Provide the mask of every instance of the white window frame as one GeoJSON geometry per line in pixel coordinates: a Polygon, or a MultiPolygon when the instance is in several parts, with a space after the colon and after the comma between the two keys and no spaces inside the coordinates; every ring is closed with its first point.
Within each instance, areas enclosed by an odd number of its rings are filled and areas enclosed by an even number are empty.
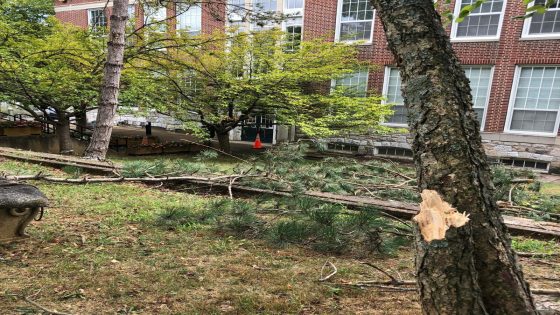
{"type": "MultiPolygon", "coordinates": [[[[249,30],[251,31],[255,31],[270,30],[276,28],[282,28],[284,23],[284,22],[279,23],[273,22],[271,23],[273,24],[268,24],[261,27],[257,25],[254,21],[250,21],[249,24],[249,30]]],[[[256,3],[260,0],[251,0],[249,3],[245,2],[247,7],[251,10],[257,11],[256,7],[256,3]]],[[[283,6],[284,8],[283,1],[281,0],[275,0],[276,2],[276,12],[282,12],[283,6]]],[[[271,12],[269,11],[263,11],[266,12],[271,12]]]]}
{"type": "Polygon", "coordinates": [[[305,4],[305,0],[302,0],[302,8],[300,9],[289,9],[287,8],[287,4],[288,0],[283,0],[282,3],[283,1],[282,7],[283,5],[283,13],[286,14],[297,16],[297,17],[302,16],[302,17],[304,16],[305,4]]]}
{"type": "MultiPolygon", "coordinates": [[[[235,11],[240,9],[236,6],[233,10],[231,5],[228,0],[227,2],[226,0],[227,5],[226,6],[226,22],[231,25],[230,21],[233,22],[238,22],[243,20],[243,18],[239,13],[235,12],[229,12],[230,10],[235,11]]],[[[244,0],[243,3],[243,7],[242,11],[246,10],[248,6],[247,2],[244,0]]]]}
{"type": "Polygon", "coordinates": [[[188,8],[189,9],[180,13],[182,14],[176,15],[179,10],[179,5],[181,4],[174,4],[176,5],[175,10],[176,29],[179,30],[183,30],[187,32],[192,35],[200,35],[202,32],[202,25],[203,11],[201,6],[196,4],[192,4],[192,5],[187,4],[188,8]],[[190,29],[186,27],[182,27],[181,22],[180,24],[180,19],[182,15],[188,15],[191,9],[195,9],[199,10],[200,14],[200,23],[201,24],[197,25],[198,29],[190,29]]]}
{"type": "MultiPolygon", "coordinates": [[[[472,42],[495,41],[499,41],[501,34],[502,27],[504,19],[505,11],[507,4],[507,0],[503,0],[502,10],[500,13],[500,17],[498,25],[497,34],[492,36],[467,36],[457,37],[457,33],[458,23],[455,21],[452,22],[452,25],[450,37],[451,42],[472,42]]],[[[462,0],[456,0],[455,4],[454,13],[454,17],[458,16],[461,10],[462,0]]],[[[495,12],[491,14],[496,14],[495,12]]]]}
{"type": "MultiPolygon", "coordinates": [[[[395,66],[394,66],[389,65],[385,66],[383,83],[382,94],[385,98],[387,94],[389,85],[389,80],[391,69],[398,69],[399,71],[399,76],[400,74],[400,70],[399,68],[395,66]]],[[[381,124],[390,127],[408,127],[408,124],[394,123],[388,122],[384,122],[381,124]]],[[[386,99],[382,99],[382,104],[389,104],[386,99]]],[[[402,105],[403,106],[405,106],[404,101],[402,105]]]]}
{"type": "MultiPolygon", "coordinates": [[[[484,131],[489,104],[493,82],[494,68],[496,67],[489,65],[462,65],[463,70],[466,68],[488,68],[490,69],[490,73],[488,90],[486,98],[486,102],[484,105],[483,112],[483,116],[481,122],[480,131],[484,131]]],[[[473,109],[475,108],[474,105],[474,98],[472,102],[473,104],[473,109]]],[[[470,87],[470,82],[469,85],[470,87]]],[[[472,92],[472,87],[471,90],[472,92]]]]}
{"type": "Polygon", "coordinates": [[[302,11],[301,15],[292,16],[289,18],[301,18],[301,24],[294,24],[288,25],[287,19],[282,22],[282,31],[286,32],[287,34],[287,28],[293,26],[299,25],[301,26],[300,45],[303,40],[304,28],[304,15],[302,11]]]}
{"type": "Polygon", "coordinates": [[[88,20],[88,27],[91,29],[95,28],[97,26],[92,25],[92,12],[95,11],[103,11],[103,13],[105,16],[106,25],[101,27],[106,27],[109,25],[109,21],[107,15],[107,14],[103,7],[99,7],[101,8],[92,8],[87,10],[88,20]]]}
{"type": "MultiPolygon", "coordinates": [[[[494,66],[488,65],[462,65],[463,71],[465,67],[466,68],[489,68],[490,70],[489,84],[485,102],[483,110],[483,116],[481,122],[480,131],[484,131],[491,93],[492,83],[493,85],[494,66]]],[[[382,91],[382,95],[385,97],[387,96],[389,84],[389,80],[391,69],[398,69],[397,67],[388,65],[389,66],[385,66],[384,74],[384,78],[382,91]]],[[[386,126],[393,127],[408,127],[408,124],[405,124],[386,122],[381,123],[386,126]]],[[[381,104],[389,104],[384,98],[381,104]]],[[[474,99],[473,101],[473,110],[474,108],[474,99]]],[[[401,106],[405,106],[404,104],[401,106]]]]}
{"type": "Polygon", "coordinates": [[[528,65],[517,65],[515,70],[514,77],[510,94],[510,98],[509,102],[508,109],[504,131],[505,133],[525,135],[530,135],[548,137],[557,137],[560,123],[560,108],[557,112],[557,115],[555,125],[553,132],[550,133],[542,132],[510,130],[511,122],[514,110],[514,104],[518,86],[521,70],[521,68],[528,67],[560,67],[560,65],[553,64],[549,65],[533,64],[528,65]]]}
{"type": "MultiPolygon", "coordinates": [[[[532,20],[532,17],[524,19],[524,23],[521,38],[523,40],[537,40],[556,39],[560,39],[560,32],[558,33],[535,34],[529,34],[529,32],[532,20]]],[[[534,1],[528,5],[528,7],[532,7],[534,5],[534,1]]],[[[560,13],[560,8],[554,8],[556,9],[552,9],[552,11],[559,11],[560,13]]]]}
{"type": "Polygon", "coordinates": [[[365,92],[367,97],[367,93],[369,90],[369,79],[371,72],[370,74],[370,70],[371,69],[363,67],[365,68],[359,69],[342,77],[338,79],[332,79],[331,82],[331,92],[337,87],[337,83],[336,85],[337,80],[342,79],[343,79],[347,76],[349,76],[362,71],[367,71],[366,80],[365,84],[366,88],[365,92]]]}
{"type": "Polygon", "coordinates": [[[143,24],[157,25],[158,31],[163,32],[167,31],[169,25],[168,8],[165,6],[152,6],[144,3],[143,12],[143,24]],[[152,12],[155,14],[146,14],[147,10],[152,10],[157,9],[152,12]],[[165,12],[163,19],[159,19],[162,12],[165,12]]]}
{"type": "Polygon", "coordinates": [[[368,40],[364,42],[364,40],[342,40],[341,41],[340,36],[342,21],[342,11],[343,1],[345,0],[338,0],[337,9],[337,13],[335,33],[335,42],[353,43],[362,42],[362,45],[371,45],[373,41],[374,32],[375,26],[376,11],[374,8],[373,12],[373,16],[371,22],[372,22],[372,26],[369,40],[368,40]]]}

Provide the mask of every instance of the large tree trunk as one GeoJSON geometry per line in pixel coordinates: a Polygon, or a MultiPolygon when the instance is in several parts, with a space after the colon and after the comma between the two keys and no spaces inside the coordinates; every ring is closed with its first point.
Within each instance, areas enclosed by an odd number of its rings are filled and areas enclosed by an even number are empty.
{"type": "Polygon", "coordinates": [[[57,117],[56,130],[55,132],[58,140],[59,146],[59,150],[60,154],[73,154],[73,148],[71,136],[70,131],[70,121],[65,112],[57,111],[57,117]]]}
{"type": "Polygon", "coordinates": [[[218,132],[216,133],[219,144],[219,149],[224,152],[229,153],[231,153],[231,149],[229,137],[229,132],[218,132]]]}
{"type": "Polygon", "coordinates": [[[104,82],[101,91],[101,99],[99,107],[95,126],[90,143],[84,154],[88,158],[104,160],[109,147],[113,124],[113,121],[118,103],[118,99],[120,84],[121,71],[123,64],[123,60],[125,44],[125,35],[126,21],[128,18],[128,0],[114,0],[113,5],[112,13],[110,17],[110,29],[107,58],[104,69],[104,82]]]}
{"type": "Polygon", "coordinates": [[[434,189],[459,211],[469,213],[471,221],[461,228],[450,228],[443,241],[426,242],[421,236],[417,236],[417,276],[424,314],[536,314],[535,307],[528,287],[510,244],[510,240],[493,198],[493,187],[490,171],[482,145],[477,122],[473,111],[469,83],[453,51],[448,37],[444,30],[432,0],[372,0],[384,27],[389,46],[401,71],[405,103],[409,111],[409,125],[414,138],[413,149],[417,172],[419,189],[434,189]]]}

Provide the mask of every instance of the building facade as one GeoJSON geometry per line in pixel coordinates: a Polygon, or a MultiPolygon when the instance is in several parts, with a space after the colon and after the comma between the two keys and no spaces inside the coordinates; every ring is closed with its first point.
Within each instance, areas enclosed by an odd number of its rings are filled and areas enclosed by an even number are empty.
{"type": "MultiPolygon", "coordinates": [[[[544,171],[560,172],[560,0],[545,13],[526,19],[514,18],[525,14],[523,1],[488,0],[460,23],[449,22],[446,26],[454,48],[470,80],[474,105],[481,126],[482,136],[486,151],[490,158],[509,165],[544,171]]],[[[361,57],[377,65],[332,83],[384,95],[387,101],[394,104],[395,114],[383,123],[401,129],[406,127],[406,112],[400,90],[401,86],[399,71],[388,48],[381,22],[367,0],[228,0],[228,7],[206,3],[199,7],[193,7],[173,21],[173,27],[183,27],[193,32],[210,32],[228,25],[255,30],[271,27],[280,27],[291,35],[295,44],[301,39],[324,38],[331,41],[356,42],[360,45],[361,57]],[[254,23],[244,22],[243,16],[245,8],[254,11],[277,11],[289,14],[289,18],[280,23],[254,23]]],[[[369,154],[410,158],[410,136],[397,132],[381,136],[350,136],[331,140],[331,149],[363,152],[369,154]]],[[[111,3],[104,9],[106,1],[68,0],[55,2],[55,12],[61,20],[85,27],[105,26],[111,3]]],[[[462,7],[472,4],[475,0],[456,0],[448,7],[457,14],[462,7]]],[[[161,17],[172,17],[175,11],[171,7],[157,13],[161,17]]],[[[143,10],[131,1],[131,13],[141,16],[143,10]]],[[[545,0],[535,0],[539,4],[545,0]]]]}

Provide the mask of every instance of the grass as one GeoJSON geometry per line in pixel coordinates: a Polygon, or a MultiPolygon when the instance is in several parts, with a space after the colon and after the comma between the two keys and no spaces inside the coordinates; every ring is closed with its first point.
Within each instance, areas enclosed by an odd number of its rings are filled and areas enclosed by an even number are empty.
{"type": "Polygon", "coordinates": [[[545,183],[542,185],[541,192],[544,194],[552,196],[560,196],[560,183],[545,183]]]}
{"type": "MultiPolygon", "coordinates": [[[[32,314],[39,311],[25,302],[3,294],[34,295],[33,300],[49,308],[83,314],[222,314],[338,313],[357,314],[375,308],[378,314],[394,314],[399,308],[399,314],[417,314],[419,310],[415,294],[405,293],[380,294],[374,290],[361,290],[317,282],[319,271],[325,260],[330,259],[344,272],[344,279],[383,278],[360,265],[356,258],[345,256],[333,258],[303,247],[274,247],[264,240],[248,239],[220,234],[202,224],[191,224],[193,219],[198,220],[206,216],[201,212],[214,196],[198,196],[156,189],[134,184],[103,184],[69,185],[35,182],[37,186],[49,197],[50,203],[42,222],[34,222],[28,229],[30,240],[0,246],[1,283],[0,308],[4,314],[32,314]],[[189,215],[182,217],[186,225],[172,228],[159,221],[165,211],[189,208],[189,215]]],[[[412,259],[407,254],[381,259],[378,263],[389,269],[398,266],[407,266],[399,272],[406,277],[412,277],[412,259]]],[[[23,173],[36,171],[21,162],[14,163],[23,173]]],[[[45,170],[54,173],[59,171],[45,170]]]]}
{"type": "MultiPolygon", "coordinates": [[[[383,275],[359,263],[367,260],[404,279],[414,279],[413,248],[405,248],[392,256],[370,254],[359,256],[351,254],[327,255],[305,246],[275,246],[266,240],[225,234],[209,227],[219,213],[208,212],[208,205],[218,200],[213,195],[194,195],[128,183],[73,185],[32,182],[49,197],[50,204],[42,221],[32,223],[28,231],[32,238],[24,241],[0,246],[0,308],[3,314],[40,314],[40,310],[8,294],[28,296],[45,307],[78,314],[371,314],[420,314],[416,292],[381,292],[374,289],[361,289],[345,285],[348,281],[369,280],[387,280],[383,275]],[[339,269],[339,273],[327,282],[318,282],[321,267],[328,259],[339,269]]],[[[546,258],[547,264],[522,259],[526,274],[533,287],[554,288],[557,283],[537,279],[543,275],[560,277],[560,268],[556,258],[546,258]]],[[[4,160],[0,164],[0,171],[32,175],[39,171],[62,175],[62,171],[25,163],[4,160]]],[[[514,238],[513,247],[519,251],[542,252],[559,251],[558,243],[514,238]]]]}
{"type": "Polygon", "coordinates": [[[560,252],[560,244],[555,241],[548,241],[538,240],[527,238],[521,237],[517,237],[512,239],[512,245],[515,250],[519,252],[539,253],[546,254],[551,254],[560,252]]]}

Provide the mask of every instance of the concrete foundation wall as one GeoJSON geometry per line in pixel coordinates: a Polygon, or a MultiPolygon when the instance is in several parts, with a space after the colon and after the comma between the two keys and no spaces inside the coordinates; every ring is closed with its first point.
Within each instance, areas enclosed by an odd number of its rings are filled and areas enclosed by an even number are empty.
{"type": "MultiPolygon", "coordinates": [[[[59,153],[59,146],[57,137],[53,135],[38,135],[36,136],[6,137],[0,137],[0,146],[4,146],[18,149],[49,153],[59,153]]],[[[72,139],[73,147],[75,154],[81,155],[85,151],[86,142],[81,142],[75,139],[72,139]]]]}
{"type": "MultiPolygon", "coordinates": [[[[549,172],[554,173],[560,173],[560,137],[542,137],[496,133],[482,133],[482,140],[487,156],[492,159],[518,159],[549,163],[549,172]]],[[[359,146],[358,153],[369,155],[378,155],[378,148],[385,147],[407,149],[411,149],[412,140],[410,134],[394,133],[392,134],[369,136],[353,136],[324,139],[323,142],[345,143],[359,146]]],[[[401,157],[404,159],[412,159],[409,157],[401,157]]]]}

